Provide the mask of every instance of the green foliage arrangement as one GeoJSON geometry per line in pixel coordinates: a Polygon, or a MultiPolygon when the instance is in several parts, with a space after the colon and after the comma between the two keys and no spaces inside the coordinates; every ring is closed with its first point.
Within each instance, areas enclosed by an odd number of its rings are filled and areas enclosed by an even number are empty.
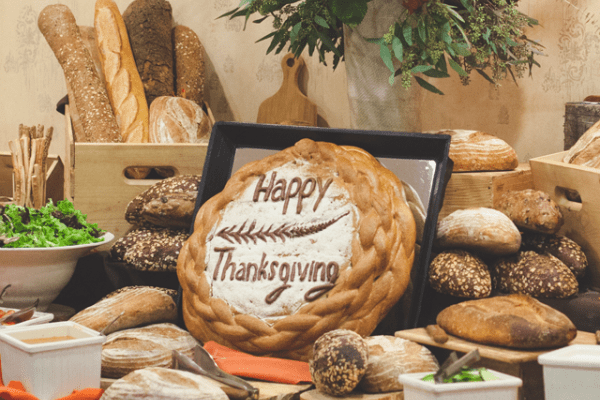
{"type": "MultiPolygon", "coordinates": [[[[365,38],[379,47],[382,61],[390,70],[389,81],[391,85],[398,79],[403,87],[410,88],[413,78],[424,88],[438,94],[443,94],[439,89],[421,77],[444,78],[450,76],[448,65],[456,72],[464,84],[468,84],[473,70],[495,85],[509,76],[515,81],[537,64],[533,56],[541,54],[542,45],[525,37],[524,30],[538,22],[517,10],[517,0],[398,0],[404,7],[404,11],[382,38],[365,38]]],[[[266,54],[273,52],[277,54],[286,49],[298,56],[307,48],[310,56],[317,52],[320,62],[326,64],[326,53],[333,53],[333,69],[344,59],[343,24],[354,27],[361,23],[367,11],[368,0],[242,0],[239,6],[221,16],[231,18],[244,17],[247,22],[253,14],[259,17],[252,22],[260,23],[272,17],[273,31],[257,41],[271,40],[266,54]]]]}

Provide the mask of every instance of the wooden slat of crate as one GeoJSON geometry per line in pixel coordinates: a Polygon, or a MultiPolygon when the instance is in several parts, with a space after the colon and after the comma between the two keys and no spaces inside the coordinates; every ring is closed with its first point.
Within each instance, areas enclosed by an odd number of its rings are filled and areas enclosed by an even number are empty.
{"type": "Polygon", "coordinates": [[[124,235],[131,226],[125,220],[124,216],[127,205],[134,197],[159,181],[148,179],[127,179],[123,171],[128,167],[169,167],[175,171],[175,175],[194,174],[201,175],[206,155],[207,145],[195,144],[131,144],[75,143],[74,147],[75,169],[72,184],[73,190],[73,199],[75,207],[87,215],[88,221],[98,223],[99,227],[108,230],[118,238],[124,235]]]}
{"type": "Polygon", "coordinates": [[[530,160],[535,188],[547,192],[559,206],[565,221],[559,233],[565,235],[573,240],[581,246],[588,260],[589,278],[590,285],[596,289],[600,288],[600,170],[583,166],[561,162],[566,152],[561,152],[530,160]],[[581,198],[581,202],[570,201],[567,197],[567,190],[576,190],[581,198]]]}
{"type": "Polygon", "coordinates": [[[528,163],[523,163],[514,170],[510,171],[470,172],[457,172],[453,173],[448,183],[445,193],[443,205],[438,218],[440,219],[459,209],[464,209],[472,207],[493,207],[493,201],[507,191],[512,190],[521,190],[533,188],[533,181],[528,163]]]}

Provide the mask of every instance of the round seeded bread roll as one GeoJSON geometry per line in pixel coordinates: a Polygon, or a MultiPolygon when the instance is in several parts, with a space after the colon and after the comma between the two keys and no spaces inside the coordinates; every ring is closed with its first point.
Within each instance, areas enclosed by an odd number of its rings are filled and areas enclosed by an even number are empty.
{"type": "Polygon", "coordinates": [[[371,336],[364,339],[368,347],[368,362],[365,374],[361,380],[359,386],[365,393],[382,393],[402,390],[403,386],[398,380],[399,374],[435,371],[440,367],[434,355],[425,347],[417,343],[404,339],[392,336],[371,336]]]}
{"type": "Polygon", "coordinates": [[[576,327],[565,315],[529,296],[521,294],[512,294],[505,296],[499,296],[482,299],[467,301],[450,306],[437,315],[437,324],[449,334],[478,343],[516,348],[529,349],[548,348],[564,346],[574,339],[577,333],[576,327]]]}
{"type": "Polygon", "coordinates": [[[312,379],[318,391],[334,396],[342,396],[351,392],[359,383],[366,371],[368,359],[368,347],[362,337],[353,331],[338,329],[322,335],[315,343],[310,368],[312,379]]]}
{"type": "Polygon", "coordinates": [[[519,228],[549,234],[553,234],[559,231],[564,222],[562,213],[558,205],[552,200],[548,194],[539,190],[528,189],[517,191],[508,191],[494,201],[494,208],[502,212],[510,218],[519,228]]]}
{"type": "Polygon", "coordinates": [[[432,261],[429,268],[429,282],[432,288],[441,293],[453,296],[467,298],[482,298],[487,297],[491,294],[492,284],[491,276],[487,266],[481,258],[464,250],[450,250],[439,253],[432,261]]]}
{"type": "Polygon", "coordinates": [[[438,222],[435,244],[443,249],[460,248],[465,249],[481,255],[492,255],[496,256],[514,254],[519,250],[521,243],[521,235],[517,227],[506,215],[499,211],[491,208],[480,207],[454,211],[438,222]]]}
{"type": "Polygon", "coordinates": [[[587,258],[581,246],[571,239],[562,235],[548,235],[531,232],[525,232],[522,237],[522,249],[535,251],[541,254],[550,254],[562,261],[574,274],[576,278],[580,278],[584,276],[588,263],[587,258]]]}

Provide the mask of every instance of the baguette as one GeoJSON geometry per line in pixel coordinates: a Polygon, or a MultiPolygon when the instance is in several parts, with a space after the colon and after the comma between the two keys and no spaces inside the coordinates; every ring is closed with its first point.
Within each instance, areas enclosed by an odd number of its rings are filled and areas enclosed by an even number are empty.
{"type": "Polygon", "coordinates": [[[96,41],[111,103],[119,124],[124,142],[133,143],[148,143],[148,108],[141,79],[136,66],[123,19],[116,4],[111,0],[97,0],[95,6],[95,13],[94,24],[96,32],[96,41]]]}
{"type": "Polygon", "coordinates": [[[204,101],[205,65],[204,64],[204,48],[195,32],[186,26],[178,25],[173,28],[172,36],[173,35],[176,84],[176,95],[193,101],[202,108],[204,101]]]}
{"type": "Polygon", "coordinates": [[[82,137],[76,137],[76,141],[93,142],[121,142],[121,136],[119,127],[111,106],[107,91],[101,79],[96,72],[93,60],[83,41],[75,19],[69,7],[61,4],[53,4],[44,8],[38,16],[38,27],[50,46],[62,67],[67,85],[71,88],[72,94],[69,99],[70,103],[75,103],[83,129],[82,137]]]}

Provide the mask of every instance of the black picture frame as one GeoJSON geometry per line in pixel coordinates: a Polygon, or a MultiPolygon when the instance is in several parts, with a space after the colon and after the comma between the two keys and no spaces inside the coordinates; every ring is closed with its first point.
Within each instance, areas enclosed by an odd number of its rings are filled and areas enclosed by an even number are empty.
{"type": "MultiPolygon", "coordinates": [[[[428,200],[426,207],[427,212],[419,255],[413,266],[410,294],[404,294],[411,297],[401,299],[402,304],[395,307],[399,313],[391,311],[376,330],[377,334],[391,334],[398,330],[417,327],[420,316],[438,215],[442,205],[445,188],[452,169],[452,162],[449,157],[450,135],[436,135],[406,132],[374,131],[261,124],[233,122],[217,122],[212,130],[196,201],[194,216],[206,201],[223,190],[232,173],[237,151],[243,149],[282,150],[292,146],[301,139],[308,138],[315,141],[323,141],[362,148],[377,158],[384,158],[414,160],[426,160],[435,163],[428,200]]],[[[181,310],[181,286],[177,304],[181,310]]],[[[192,225],[189,233],[194,233],[192,225]]]]}

